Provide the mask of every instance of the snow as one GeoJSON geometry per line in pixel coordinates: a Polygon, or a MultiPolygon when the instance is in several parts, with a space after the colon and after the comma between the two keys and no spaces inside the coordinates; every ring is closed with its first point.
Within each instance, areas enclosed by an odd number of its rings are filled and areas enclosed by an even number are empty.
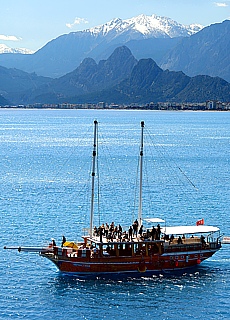
{"type": "Polygon", "coordinates": [[[0,44],[0,54],[5,53],[16,53],[27,54],[31,54],[35,52],[30,50],[29,49],[23,48],[16,48],[14,49],[9,47],[4,44],[0,44]]]}
{"type": "Polygon", "coordinates": [[[189,36],[201,30],[204,26],[197,24],[192,24],[187,26],[179,23],[171,19],[166,17],[162,17],[155,15],[148,16],[143,14],[139,15],[139,16],[124,20],[116,18],[102,25],[97,26],[93,28],[84,30],[90,33],[96,35],[102,35],[104,36],[112,32],[117,33],[121,33],[130,30],[136,31],[143,35],[143,36],[147,38],[152,37],[171,37],[189,36]]]}

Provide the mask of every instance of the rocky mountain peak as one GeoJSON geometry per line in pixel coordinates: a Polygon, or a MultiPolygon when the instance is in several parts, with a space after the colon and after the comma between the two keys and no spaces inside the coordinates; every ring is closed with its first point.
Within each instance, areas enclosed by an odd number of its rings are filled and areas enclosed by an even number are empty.
{"type": "Polygon", "coordinates": [[[138,32],[147,38],[155,36],[156,37],[175,37],[188,36],[197,32],[201,30],[204,26],[197,24],[192,24],[187,26],[179,23],[169,18],[165,17],[158,16],[154,14],[149,16],[142,14],[135,17],[124,20],[116,18],[102,25],[86,30],[87,31],[93,34],[103,34],[104,36],[110,33],[115,31],[118,33],[127,31],[132,30],[138,32]]]}

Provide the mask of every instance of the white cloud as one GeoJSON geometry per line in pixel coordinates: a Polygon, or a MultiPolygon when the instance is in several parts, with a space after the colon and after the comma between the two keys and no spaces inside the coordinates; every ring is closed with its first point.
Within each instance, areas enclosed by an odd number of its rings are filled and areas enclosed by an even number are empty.
{"type": "Polygon", "coordinates": [[[215,4],[214,2],[215,6],[220,7],[228,7],[228,4],[223,2],[215,2],[215,4]]]}
{"type": "Polygon", "coordinates": [[[76,25],[83,24],[87,24],[88,22],[86,19],[82,18],[76,17],[73,23],[72,24],[70,23],[66,23],[66,25],[68,28],[72,28],[76,25]]]}
{"type": "Polygon", "coordinates": [[[9,41],[19,41],[22,39],[15,36],[4,35],[0,35],[0,40],[9,41]]]}

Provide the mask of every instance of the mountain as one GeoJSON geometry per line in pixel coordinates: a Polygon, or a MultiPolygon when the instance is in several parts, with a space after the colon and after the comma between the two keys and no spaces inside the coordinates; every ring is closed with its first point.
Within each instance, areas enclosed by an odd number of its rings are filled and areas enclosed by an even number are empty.
{"type": "Polygon", "coordinates": [[[106,60],[102,60],[98,64],[91,58],[85,59],[76,70],[58,79],[55,79],[48,83],[37,88],[30,89],[21,96],[20,103],[61,103],[65,102],[72,103],[98,103],[100,100],[108,103],[131,103],[168,102],[203,102],[207,100],[211,100],[230,101],[230,84],[224,80],[218,77],[202,76],[190,77],[181,72],[163,70],[151,59],[143,59],[136,61],[131,52],[127,47],[123,46],[116,49],[112,55],[106,60]]]}
{"type": "Polygon", "coordinates": [[[79,103],[104,101],[110,103],[118,103],[122,104],[137,103],[162,102],[191,102],[194,103],[210,100],[230,101],[230,84],[224,80],[218,77],[202,76],[190,77],[181,72],[176,72],[167,70],[163,70],[151,59],[141,59],[134,68],[129,78],[126,79],[114,87],[98,92],[70,98],[68,101],[71,103],[79,103]]]}
{"type": "Polygon", "coordinates": [[[54,79],[48,83],[29,91],[24,97],[22,101],[31,103],[38,102],[48,102],[57,101],[61,99],[68,99],[69,96],[80,95],[95,92],[111,87],[119,83],[126,78],[130,76],[133,68],[137,63],[137,61],[127,47],[123,46],[117,48],[107,60],[101,60],[98,64],[91,58],[85,58],[78,68],[71,72],[57,79],[54,79]]]}
{"type": "MultiPolygon", "coordinates": [[[[14,69],[9,69],[0,66],[0,95],[1,95],[8,100],[13,101],[17,99],[24,92],[33,88],[37,88],[44,84],[49,82],[52,79],[39,76],[38,76],[34,73],[30,74],[20,70],[14,69]]],[[[19,101],[20,104],[20,100],[16,100],[19,101]]]]}
{"type": "Polygon", "coordinates": [[[0,54],[8,53],[15,54],[31,54],[35,52],[33,51],[32,51],[28,49],[24,48],[16,48],[14,49],[9,47],[4,44],[0,44],[0,54]]]}
{"type": "Polygon", "coordinates": [[[110,56],[116,47],[126,45],[132,49],[134,56],[138,59],[147,57],[147,53],[156,61],[177,43],[181,37],[187,37],[203,28],[199,25],[193,25],[185,26],[165,17],[141,15],[130,19],[124,20],[117,18],[97,27],[63,35],[49,42],[43,47],[32,55],[23,56],[5,55],[0,55],[0,65],[10,68],[15,68],[23,70],[27,72],[35,72],[39,75],[47,76],[55,78],[63,75],[77,68],[85,58],[92,58],[97,62],[110,56]],[[159,44],[158,39],[161,39],[162,49],[160,49],[159,44]],[[145,45],[146,43],[148,52],[145,51],[145,45]],[[170,40],[175,39],[175,41],[170,40]]]}
{"type": "Polygon", "coordinates": [[[203,74],[213,76],[217,76],[221,77],[230,83],[230,36],[229,38],[230,30],[230,20],[226,20],[226,21],[212,25],[203,29],[190,37],[182,39],[163,59],[160,64],[162,68],[176,71],[180,70],[191,76],[199,75],[203,74]]]}
{"type": "Polygon", "coordinates": [[[178,23],[170,18],[162,17],[155,15],[148,16],[141,14],[139,16],[125,20],[120,19],[118,18],[114,19],[107,23],[87,30],[85,31],[97,36],[103,35],[104,37],[108,35],[111,39],[122,36],[122,38],[126,37],[127,40],[130,36],[137,38],[148,38],[153,37],[157,38],[168,37],[172,38],[175,37],[183,37],[188,36],[197,32],[201,30],[203,26],[196,24],[186,26],[178,23]],[[134,37],[131,35],[135,34],[134,37]]]}
{"type": "Polygon", "coordinates": [[[2,96],[0,94],[0,106],[4,106],[3,107],[7,105],[8,105],[12,104],[6,99],[2,96]]]}

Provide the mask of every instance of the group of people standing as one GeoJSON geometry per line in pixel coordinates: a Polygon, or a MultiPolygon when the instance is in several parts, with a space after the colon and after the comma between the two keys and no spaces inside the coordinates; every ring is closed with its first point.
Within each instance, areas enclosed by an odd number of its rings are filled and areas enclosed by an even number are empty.
{"type": "MultiPolygon", "coordinates": [[[[121,225],[115,226],[114,222],[113,222],[109,225],[108,223],[104,223],[100,226],[98,227],[94,227],[93,235],[96,236],[105,237],[109,240],[112,240],[117,238],[121,240],[131,240],[139,235],[141,239],[144,235],[143,225],[139,225],[137,218],[129,228],[127,233],[125,230],[124,233],[121,225]]],[[[155,229],[154,225],[151,230],[148,230],[146,235],[147,237],[152,239],[153,240],[160,240],[161,234],[161,229],[159,223],[155,229]]]]}
{"type": "Polygon", "coordinates": [[[139,226],[141,227],[139,228],[138,229],[139,225],[137,218],[129,228],[128,233],[128,237],[131,241],[133,237],[137,237],[139,233],[140,237],[142,237],[143,233],[143,225],[139,226]]]}
{"type": "Polygon", "coordinates": [[[94,229],[94,233],[93,231],[94,236],[104,236],[108,239],[113,239],[117,237],[120,238],[122,235],[122,228],[120,224],[117,226],[116,227],[113,221],[110,225],[107,223],[103,224],[97,228],[95,225],[94,229]]]}
{"type": "Polygon", "coordinates": [[[156,228],[153,226],[151,232],[152,240],[160,240],[161,234],[161,228],[159,223],[156,228]]]}

